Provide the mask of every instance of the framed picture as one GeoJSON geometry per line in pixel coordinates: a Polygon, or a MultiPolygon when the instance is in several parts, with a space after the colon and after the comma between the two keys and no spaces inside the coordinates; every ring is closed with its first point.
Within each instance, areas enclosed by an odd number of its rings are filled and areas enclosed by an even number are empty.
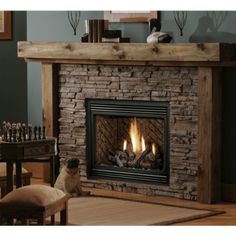
{"type": "Polygon", "coordinates": [[[104,11],[104,19],[109,20],[109,22],[134,22],[139,23],[148,22],[150,19],[159,17],[159,13],[156,11],[104,11]]]}
{"type": "Polygon", "coordinates": [[[9,11],[0,11],[0,40],[2,40],[11,39],[12,37],[12,18],[11,14],[13,14],[9,11]]]}

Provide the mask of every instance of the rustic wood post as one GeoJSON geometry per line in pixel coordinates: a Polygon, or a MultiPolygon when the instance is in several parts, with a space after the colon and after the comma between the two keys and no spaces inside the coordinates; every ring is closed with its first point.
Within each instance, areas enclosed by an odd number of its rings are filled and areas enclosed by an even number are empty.
{"type": "Polygon", "coordinates": [[[46,135],[49,136],[57,136],[57,115],[58,101],[57,80],[57,68],[56,64],[50,63],[42,63],[41,69],[42,89],[42,107],[43,111],[42,112],[43,125],[45,126],[46,130],[46,135]]]}
{"type": "Polygon", "coordinates": [[[221,157],[221,103],[222,103],[221,70],[220,68],[204,67],[199,67],[199,91],[198,132],[198,165],[199,169],[198,190],[198,201],[205,203],[214,203],[220,201],[221,197],[221,169],[220,165],[221,157]]]}
{"type": "MultiPolygon", "coordinates": [[[[57,65],[52,63],[44,63],[44,61],[41,65],[41,71],[42,93],[42,116],[43,124],[45,127],[45,132],[46,136],[55,137],[57,137],[57,122],[58,114],[57,116],[58,110],[58,91],[57,86],[58,88],[57,77],[57,65]]],[[[52,176],[51,178],[52,175],[54,180],[55,176],[55,168],[56,164],[55,163],[50,165],[50,167],[48,163],[43,164],[43,176],[44,180],[52,183],[52,176]],[[49,177],[49,173],[54,173],[52,174],[49,177]],[[53,166],[53,169],[49,168],[53,166]]],[[[54,160],[52,161],[55,161],[55,157],[54,160]]]]}

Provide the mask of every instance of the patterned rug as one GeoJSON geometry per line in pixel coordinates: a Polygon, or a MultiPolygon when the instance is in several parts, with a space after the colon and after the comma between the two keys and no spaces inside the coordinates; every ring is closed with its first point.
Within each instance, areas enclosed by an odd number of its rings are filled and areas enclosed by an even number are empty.
{"type": "MultiPolygon", "coordinates": [[[[146,203],[134,201],[103,197],[97,197],[92,196],[88,197],[70,198],[68,205],[68,219],[69,225],[98,226],[107,226],[111,225],[118,226],[136,226],[159,225],[170,225],[176,223],[188,221],[205,217],[209,217],[224,212],[205,210],[201,210],[182,207],[177,207],[160,204],[146,203]]],[[[56,221],[59,221],[59,214],[56,214],[56,221]]]]}

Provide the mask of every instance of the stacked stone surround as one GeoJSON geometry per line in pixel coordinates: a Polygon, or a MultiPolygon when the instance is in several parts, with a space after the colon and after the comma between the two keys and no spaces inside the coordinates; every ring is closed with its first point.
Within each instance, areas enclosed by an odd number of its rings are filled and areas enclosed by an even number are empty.
{"type": "Polygon", "coordinates": [[[197,192],[197,137],[198,105],[198,77],[197,68],[183,67],[165,67],[143,66],[93,65],[65,64],[61,64],[59,71],[59,154],[62,165],[66,159],[73,157],[78,157],[81,161],[81,178],[83,186],[93,188],[101,188],[110,190],[154,195],[173,196],[179,198],[196,200],[197,192]],[[86,115],[85,98],[97,98],[125,100],[165,101],[170,103],[170,117],[169,121],[170,137],[170,161],[169,185],[149,184],[99,179],[87,179],[86,164],[86,115]]]}

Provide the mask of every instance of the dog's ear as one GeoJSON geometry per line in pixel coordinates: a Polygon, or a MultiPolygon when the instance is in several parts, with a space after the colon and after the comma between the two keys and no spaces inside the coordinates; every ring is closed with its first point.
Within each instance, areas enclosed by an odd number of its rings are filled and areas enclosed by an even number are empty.
{"type": "Polygon", "coordinates": [[[77,166],[78,167],[80,163],[80,160],[78,158],[75,162],[75,163],[77,166]]]}

